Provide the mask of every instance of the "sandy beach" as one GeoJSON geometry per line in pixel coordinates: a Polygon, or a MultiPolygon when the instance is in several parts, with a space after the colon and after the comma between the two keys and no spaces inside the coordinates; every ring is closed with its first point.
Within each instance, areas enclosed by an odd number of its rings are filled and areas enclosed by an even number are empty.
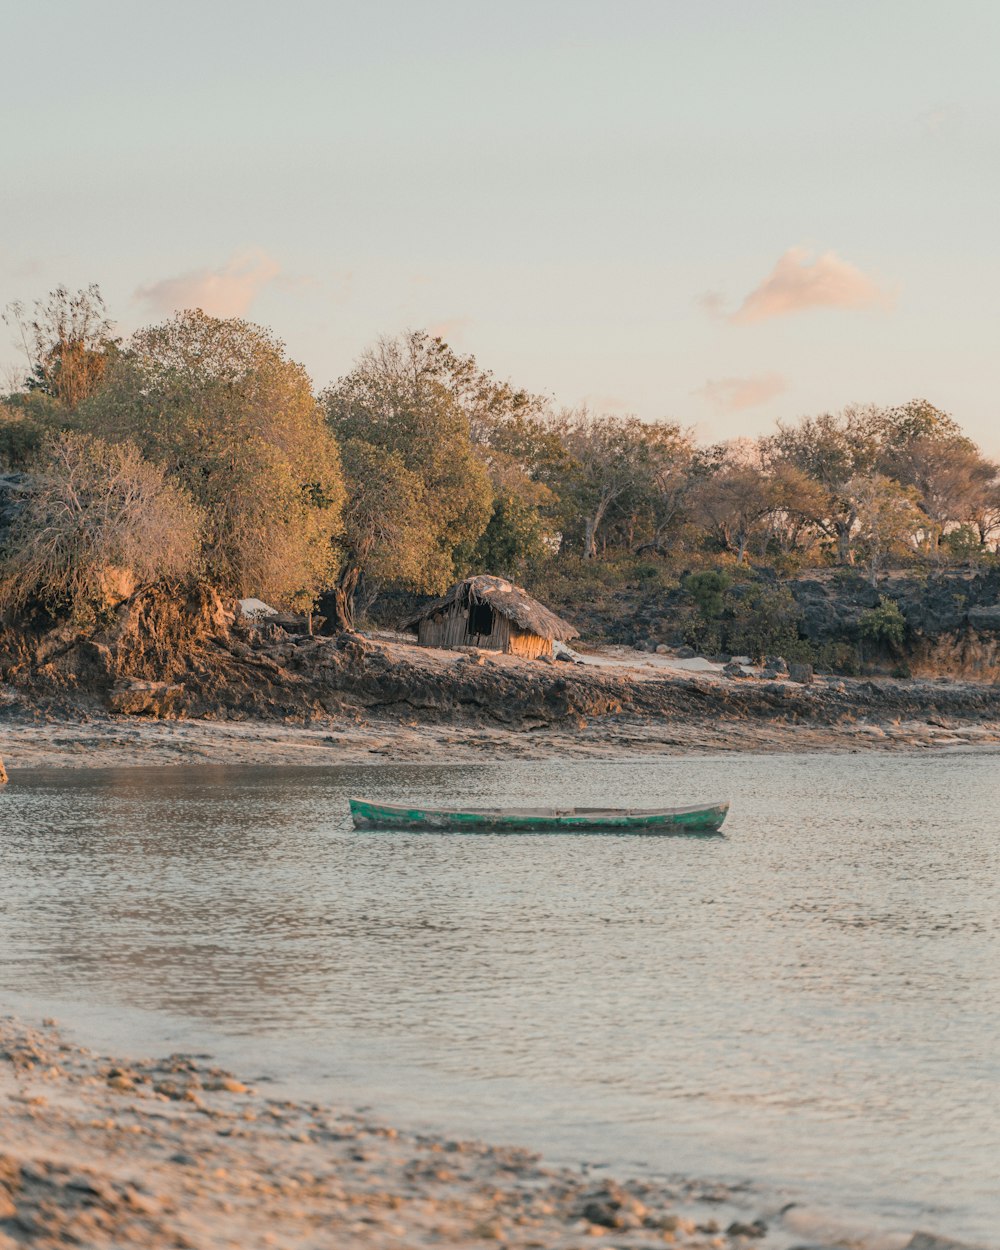
{"type": "Polygon", "coordinates": [[[777,721],[720,720],[689,725],[628,719],[533,731],[478,725],[418,724],[378,718],[320,720],[307,725],[201,720],[164,720],[97,714],[82,720],[40,720],[19,716],[0,721],[0,755],[8,769],[114,767],[183,764],[242,765],[351,765],[388,762],[471,763],[502,759],[613,759],[743,751],[768,752],[958,749],[996,746],[1000,741],[1000,725],[921,720],[880,723],[863,720],[831,725],[801,725],[777,721]]]}
{"type": "MultiPolygon", "coordinates": [[[[0,1019],[0,1248],[60,1246],[182,1248],[362,1247],[383,1250],[411,1247],[504,1246],[526,1250],[571,1250],[596,1245],[632,1250],[668,1245],[701,1250],[748,1250],[752,1246],[784,1247],[815,1239],[816,1223],[796,1208],[761,1211],[750,1204],[761,1201],[741,1187],[700,1180],[612,1179],[600,1170],[551,1167],[529,1150],[393,1128],[354,1108],[278,1099],[217,1066],[205,1055],[173,1054],[163,1058],[129,1058],[98,1053],[78,1044],[52,1020],[36,1025],[9,1016],[0,1019]]],[[[824,1244],[884,1250],[945,1250],[959,1243],[918,1233],[858,1237],[857,1230],[824,1244]]]]}
{"type": "Polygon", "coordinates": [[[539,1249],[603,1244],[634,1248],[656,1245],[713,1248],[759,1244],[768,1227],[758,1216],[732,1217],[739,1194],[709,1183],[616,1182],[603,1175],[547,1167],[529,1150],[398,1131],[349,1108],[276,1100],[198,1055],[136,1060],[102,1055],[75,1044],[50,1021],[36,1028],[9,1016],[0,1023],[0,1246],[197,1247],[351,1246],[380,1248],[490,1244],[539,1249]]]}

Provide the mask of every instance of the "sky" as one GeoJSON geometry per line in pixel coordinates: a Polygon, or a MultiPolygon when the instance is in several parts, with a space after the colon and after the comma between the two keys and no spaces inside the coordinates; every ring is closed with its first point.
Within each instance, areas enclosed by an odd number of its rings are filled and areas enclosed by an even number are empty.
{"type": "MultiPolygon", "coordinates": [[[[340,376],[376,337],[418,327],[439,334],[498,375],[564,405],[682,422],[706,440],[755,435],[782,421],[858,403],[897,404],[919,396],[952,414],[990,455],[1000,455],[1000,246],[1000,4],[986,0],[430,0],[0,0],[4,53],[0,94],[0,306],[97,281],[123,334],[192,306],[269,325],[321,387],[340,376]]],[[[0,378],[19,362],[10,329],[0,324],[0,378]]]]}

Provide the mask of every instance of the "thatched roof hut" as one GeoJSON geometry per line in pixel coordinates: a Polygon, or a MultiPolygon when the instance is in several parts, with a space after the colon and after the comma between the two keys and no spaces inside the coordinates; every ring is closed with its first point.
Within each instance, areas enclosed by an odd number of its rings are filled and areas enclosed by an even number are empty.
{"type": "Polygon", "coordinates": [[[552,653],[553,640],[567,640],[577,636],[577,630],[509,581],[493,575],[477,575],[457,583],[442,597],[432,602],[403,624],[402,629],[416,634],[419,645],[449,648],[472,646],[530,657],[552,653]]]}

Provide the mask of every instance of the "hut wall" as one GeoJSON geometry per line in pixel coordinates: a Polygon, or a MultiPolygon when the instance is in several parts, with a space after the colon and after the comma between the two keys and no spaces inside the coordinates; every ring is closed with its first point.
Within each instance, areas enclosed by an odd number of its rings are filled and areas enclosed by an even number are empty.
{"type": "Polygon", "coordinates": [[[511,624],[511,634],[509,643],[506,649],[511,653],[528,658],[536,658],[541,655],[551,655],[553,651],[553,645],[551,641],[529,631],[522,630],[511,624]]]}
{"type": "Polygon", "coordinates": [[[419,645],[449,649],[462,646],[474,646],[483,649],[515,654],[528,658],[552,653],[551,641],[519,628],[499,612],[493,612],[493,631],[489,635],[468,633],[468,609],[455,605],[433,617],[419,621],[417,627],[417,640],[419,645]]]}
{"type": "Polygon", "coordinates": [[[445,648],[452,648],[468,644],[469,640],[466,635],[468,614],[467,610],[454,606],[448,610],[428,619],[421,620],[418,624],[418,645],[445,648]]]}

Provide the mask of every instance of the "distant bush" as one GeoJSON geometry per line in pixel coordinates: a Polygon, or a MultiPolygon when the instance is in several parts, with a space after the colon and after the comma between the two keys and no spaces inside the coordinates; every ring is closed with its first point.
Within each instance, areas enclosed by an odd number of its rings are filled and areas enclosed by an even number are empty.
{"type": "Polygon", "coordinates": [[[68,433],[52,437],[43,445],[31,488],[6,537],[0,556],[0,607],[18,607],[33,599],[78,619],[91,618],[113,602],[126,596],[140,583],[163,578],[179,578],[196,570],[200,520],[199,513],[182,490],[167,481],[163,469],[144,460],[134,443],[109,444],[91,436],[68,433]]]}
{"type": "Polygon", "coordinates": [[[898,655],[901,651],[906,631],[906,621],[896,601],[884,595],[880,597],[878,607],[867,610],[860,615],[858,625],[859,635],[862,640],[886,649],[893,655],[898,655]]]}
{"type": "Polygon", "coordinates": [[[943,552],[950,560],[968,562],[990,561],[991,553],[982,544],[978,530],[970,525],[963,525],[942,535],[940,546],[943,552]]]}
{"type": "Polygon", "coordinates": [[[50,415],[47,409],[56,407],[55,403],[46,396],[32,393],[25,396],[16,396],[7,402],[0,402],[0,471],[20,471],[26,468],[39,453],[47,435],[57,428],[53,421],[45,419],[50,415]]]}
{"type": "Polygon", "coordinates": [[[734,654],[747,654],[758,662],[768,655],[783,654],[795,648],[799,640],[797,625],[800,612],[790,592],[784,586],[756,583],[741,588],[738,595],[730,591],[727,597],[727,619],[724,633],[726,649],[734,654]]]}
{"type": "Polygon", "coordinates": [[[692,598],[702,619],[707,622],[714,620],[721,615],[724,605],[724,596],[731,584],[731,578],[725,570],[710,569],[692,573],[682,579],[682,587],[692,598]]]}

